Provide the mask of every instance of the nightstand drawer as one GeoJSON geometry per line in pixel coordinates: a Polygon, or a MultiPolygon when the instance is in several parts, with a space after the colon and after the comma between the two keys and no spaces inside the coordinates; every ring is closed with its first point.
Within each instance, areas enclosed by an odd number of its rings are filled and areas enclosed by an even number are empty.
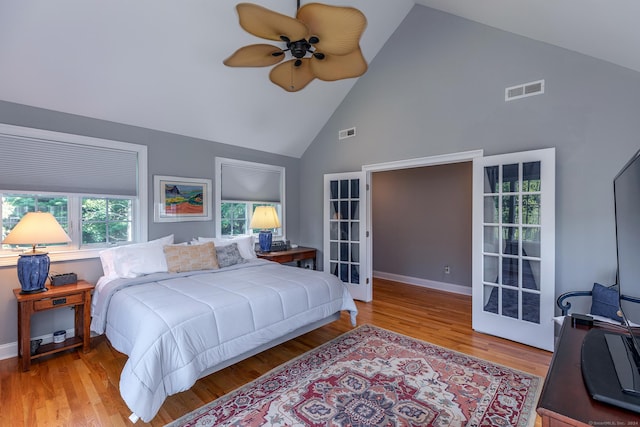
{"type": "Polygon", "coordinates": [[[63,296],[47,299],[42,300],[34,301],[34,310],[37,311],[41,310],[45,310],[53,308],[61,307],[83,303],[83,294],[71,294],[73,295],[63,296]]]}

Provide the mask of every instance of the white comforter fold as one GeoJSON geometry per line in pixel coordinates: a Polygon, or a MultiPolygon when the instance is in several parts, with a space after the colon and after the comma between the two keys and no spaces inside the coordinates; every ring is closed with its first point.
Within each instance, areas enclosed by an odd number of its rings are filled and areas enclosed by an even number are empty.
{"type": "Polygon", "coordinates": [[[354,326],[357,309],[345,285],[336,277],[327,273],[289,267],[262,260],[255,261],[223,269],[174,274],[161,273],[133,279],[119,279],[96,286],[92,306],[92,331],[101,334],[105,332],[114,348],[130,356],[121,374],[120,385],[121,395],[131,410],[147,422],[153,418],[168,395],[189,389],[206,369],[342,310],[349,310],[354,326]]]}

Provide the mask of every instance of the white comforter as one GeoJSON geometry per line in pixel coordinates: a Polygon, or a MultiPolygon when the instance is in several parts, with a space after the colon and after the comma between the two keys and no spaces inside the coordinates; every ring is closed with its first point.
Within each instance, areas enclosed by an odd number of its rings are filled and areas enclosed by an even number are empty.
{"type": "Polygon", "coordinates": [[[354,326],[357,309],[345,285],[336,277],[327,273],[285,266],[262,260],[253,261],[222,269],[173,274],[159,273],[133,279],[118,279],[105,283],[99,282],[93,297],[91,330],[99,334],[106,333],[113,347],[129,356],[120,378],[120,393],[130,409],[147,423],[154,417],[167,396],[190,388],[206,369],[289,333],[298,328],[342,310],[349,310],[354,326]]]}

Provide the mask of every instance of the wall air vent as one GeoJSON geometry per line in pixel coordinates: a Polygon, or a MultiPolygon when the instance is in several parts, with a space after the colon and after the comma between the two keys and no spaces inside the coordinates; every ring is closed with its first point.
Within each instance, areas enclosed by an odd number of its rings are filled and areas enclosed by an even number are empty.
{"type": "Polygon", "coordinates": [[[356,135],[356,128],[355,127],[351,128],[342,130],[339,131],[339,140],[341,140],[352,137],[356,135]]]}
{"type": "Polygon", "coordinates": [[[515,86],[509,87],[505,89],[505,101],[509,101],[535,95],[544,94],[544,80],[539,80],[537,81],[531,82],[515,86]]]}

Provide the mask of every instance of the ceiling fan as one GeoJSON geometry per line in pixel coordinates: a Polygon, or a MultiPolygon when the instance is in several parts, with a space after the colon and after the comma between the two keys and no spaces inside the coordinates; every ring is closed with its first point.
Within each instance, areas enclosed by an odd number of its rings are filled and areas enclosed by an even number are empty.
{"type": "Polygon", "coordinates": [[[297,14],[295,19],[254,4],[241,3],[236,6],[239,17],[240,26],[249,33],[258,37],[284,43],[284,48],[268,44],[254,44],[242,47],[223,61],[225,65],[233,67],[261,67],[279,64],[272,69],[269,76],[273,83],[290,92],[295,92],[304,88],[315,78],[326,81],[332,81],[357,77],[365,73],[368,67],[360,49],[359,40],[367,25],[366,17],[359,10],[352,7],[341,7],[315,3],[310,3],[300,7],[300,0],[297,0],[297,14]],[[290,60],[280,63],[287,56],[287,52],[292,56],[290,60]]]}

